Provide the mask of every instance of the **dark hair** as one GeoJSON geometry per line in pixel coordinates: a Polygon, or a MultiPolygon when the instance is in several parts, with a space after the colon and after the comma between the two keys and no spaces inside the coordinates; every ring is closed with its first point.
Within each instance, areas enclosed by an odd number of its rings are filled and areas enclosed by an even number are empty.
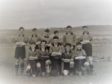
{"type": "Polygon", "coordinates": [[[59,39],[59,37],[58,36],[54,36],[53,39],[59,39]]]}
{"type": "Polygon", "coordinates": [[[40,49],[38,44],[37,46],[36,44],[35,49],[35,50],[40,49]]]}
{"type": "Polygon", "coordinates": [[[67,29],[71,28],[70,29],[73,27],[70,25],[66,26],[66,30],[67,29]]]}
{"type": "Polygon", "coordinates": [[[32,31],[36,31],[37,29],[38,28],[33,28],[32,31]]]}
{"type": "Polygon", "coordinates": [[[66,43],[65,46],[66,48],[66,46],[70,46],[71,48],[71,44],[70,43],[66,43]]]}
{"type": "Polygon", "coordinates": [[[43,42],[47,43],[47,41],[45,40],[41,40],[41,44],[43,42]]]}
{"type": "Polygon", "coordinates": [[[19,31],[23,29],[24,31],[24,27],[20,27],[19,30],[19,31]]]}
{"type": "Polygon", "coordinates": [[[47,46],[46,45],[45,50],[49,50],[48,51],[51,49],[49,48],[51,47],[47,46]]]}
{"type": "Polygon", "coordinates": [[[45,32],[48,33],[51,31],[49,29],[45,29],[45,32]]]}
{"type": "Polygon", "coordinates": [[[58,42],[59,46],[63,45],[60,41],[59,44],[58,42]]]}
{"type": "Polygon", "coordinates": [[[60,31],[56,30],[55,29],[54,34],[59,33],[59,32],[60,31]]]}
{"type": "Polygon", "coordinates": [[[82,28],[88,28],[88,26],[82,26],[82,28]]]}

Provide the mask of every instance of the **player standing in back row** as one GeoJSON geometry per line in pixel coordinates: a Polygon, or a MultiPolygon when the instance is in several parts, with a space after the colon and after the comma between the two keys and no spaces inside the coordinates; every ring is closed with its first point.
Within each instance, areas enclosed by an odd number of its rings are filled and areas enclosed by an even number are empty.
{"type": "Polygon", "coordinates": [[[87,55],[87,60],[88,58],[87,62],[88,60],[90,67],[89,73],[93,72],[93,63],[92,50],[92,40],[93,40],[88,30],[88,27],[86,26],[84,26],[82,27],[83,31],[82,36],[80,38],[81,44],[82,42],[82,47],[85,51],[87,55]]]}
{"type": "Polygon", "coordinates": [[[25,36],[24,29],[23,27],[20,27],[18,33],[16,40],[15,38],[16,45],[15,54],[16,62],[15,66],[17,75],[20,70],[21,74],[23,73],[24,69],[24,60],[26,56],[25,44],[27,40],[25,36]]]}
{"type": "Polygon", "coordinates": [[[75,46],[76,44],[76,36],[72,31],[72,27],[71,26],[67,26],[66,29],[66,33],[63,37],[63,41],[64,45],[68,43],[75,46]]]}

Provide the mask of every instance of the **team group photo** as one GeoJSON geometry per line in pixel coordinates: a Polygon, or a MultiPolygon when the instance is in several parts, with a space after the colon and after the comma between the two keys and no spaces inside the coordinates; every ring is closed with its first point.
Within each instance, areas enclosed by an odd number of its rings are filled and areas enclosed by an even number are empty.
{"type": "Polygon", "coordinates": [[[53,33],[51,37],[50,29],[45,29],[44,32],[43,36],[39,36],[37,32],[38,31],[35,27],[31,30],[32,32],[31,36],[25,36],[25,31],[24,27],[21,27],[19,28],[17,38],[13,39],[13,43],[14,41],[16,46],[15,51],[15,59],[16,61],[15,66],[16,74],[21,73],[22,75],[25,74],[28,76],[34,76],[32,77],[41,76],[53,76],[62,75],[66,76],[72,74],[72,75],[74,74],[78,75],[91,74],[93,73],[93,65],[92,48],[92,44],[93,38],[92,38],[87,26],[82,26],[82,30],[83,30],[82,34],[79,38],[75,33],[76,32],[72,32],[72,26],[68,25],[65,29],[66,31],[64,35],[60,38],[59,33],[61,32],[57,30],[56,29],[53,33]]]}
{"type": "Polygon", "coordinates": [[[0,0],[0,84],[112,84],[112,0],[0,0]]]}

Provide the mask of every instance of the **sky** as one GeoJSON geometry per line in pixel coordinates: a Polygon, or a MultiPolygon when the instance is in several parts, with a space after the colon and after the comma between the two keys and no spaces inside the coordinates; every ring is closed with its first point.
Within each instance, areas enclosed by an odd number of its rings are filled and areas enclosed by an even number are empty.
{"type": "Polygon", "coordinates": [[[26,29],[35,28],[33,27],[39,28],[56,27],[64,27],[68,25],[76,26],[89,25],[111,25],[112,23],[112,0],[0,0],[0,29],[4,29],[2,28],[9,29],[17,29],[21,26],[25,27],[26,29]]]}

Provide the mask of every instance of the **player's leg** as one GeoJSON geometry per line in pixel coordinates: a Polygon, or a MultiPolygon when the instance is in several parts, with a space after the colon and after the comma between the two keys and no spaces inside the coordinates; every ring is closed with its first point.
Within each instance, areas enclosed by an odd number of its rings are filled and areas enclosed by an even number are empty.
{"type": "Polygon", "coordinates": [[[45,63],[46,67],[46,71],[47,75],[50,75],[51,69],[50,68],[51,62],[49,58],[48,61],[47,59],[45,63]]]}
{"type": "Polygon", "coordinates": [[[23,73],[24,71],[24,67],[25,69],[24,62],[24,58],[20,58],[20,66],[21,74],[25,74],[23,73]]]}
{"type": "Polygon", "coordinates": [[[16,74],[18,74],[19,68],[19,59],[16,59],[15,68],[16,74]]]}

